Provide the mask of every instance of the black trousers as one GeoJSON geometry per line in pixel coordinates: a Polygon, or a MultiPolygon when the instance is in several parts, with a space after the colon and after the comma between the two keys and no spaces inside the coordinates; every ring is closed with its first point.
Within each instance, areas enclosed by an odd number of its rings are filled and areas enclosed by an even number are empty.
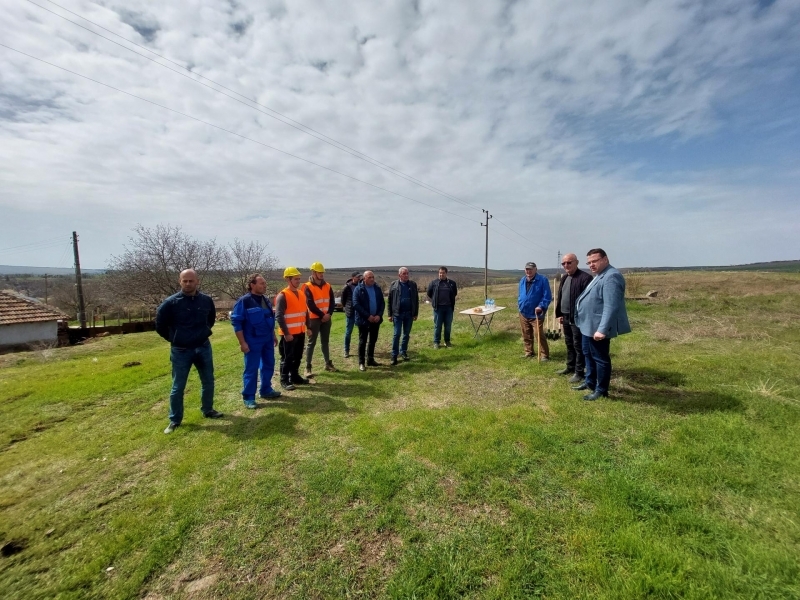
{"type": "Polygon", "coordinates": [[[278,346],[280,358],[280,379],[282,383],[288,383],[294,378],[300,377],[299,370],[304,353],[305,341],[305,333],[293,335],[292,342],[286,342],[285,336],[280,336],[278,346]]]}
{"type": "Polygon", "coordinates": [[[359,364],[365,364],[366,362],[374,360],[374,351],[381,323],[369,323],[358,325],[359,333],[358,352],[359,360],[359,364]],[[366,355],[367,360],[364,359],[366,355]]]}
{"type": "Polygon", "coordinates": [[[574,372],[579,376],[583,377],[585,373],[585,357],[582,350],[582,335],[579,328],[573,323],[568,323],[568,317],[564,316],[563,328],[567,352],[567,369],[574,372]]]}

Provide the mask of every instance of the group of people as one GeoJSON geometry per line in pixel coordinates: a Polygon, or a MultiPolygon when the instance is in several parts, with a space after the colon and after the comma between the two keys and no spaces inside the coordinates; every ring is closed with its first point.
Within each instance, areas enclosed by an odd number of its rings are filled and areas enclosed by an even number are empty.
{"type": "MultiPolygon", "coordinates": [[[[256,390],[263,399],[279,398],[283,393],[271,387],[275,368],[275,346],[279,350],[280,387],[289,392],[313,379],[312,359],[319,339],[326,371],[337,372],[330,355],[330,331],[335,302],[333,287],[325,280],[323,264],[314,262],[307,282],[301,284],[301,272],[295,267],[286,268],[283,275],[287,286],[276,295],[274,305],[267,295],[267,282],[260,273],[248,277],[248,292],[236,301],[230,317],[244,360],[242,398],[246,408],[256,409],[256,390]],[[299,372],[305,357],[304,376],[299,372]]],[[[567,366],[558,374],[571,375],[575,390],[588,390],[585,401],[607,396],[611,373],[610,338],[631,331],[624,305],[625,282],[619,271],[610,265],[606,253],[599,247],[588,252],[586,261],[594,277],[579,269],[576,254],[565,254],[562,264],[565,271],[559,282],[555,313],[564,330],[567,352],[567,366]]],[[[197,369],[201,384],[201,411],[206,418],[220,418],[224,415],[213,408],[214,384],[213,357],[209,340],[217,313],[212,299],[198,290],[199,280],[195,271],[187,268],[179,276],[180,291],[164,300],[156,314],[156,331],[171,344],[172,381],[169,420],[165,433],[172,433],[182,423],[186,382],[192,365],[197,369]]],[[[393,327],[391,366],[407,360],[410,332],[419,312],[418,285],[409,278],[409,270],[402,266],[385,299],[372,271],[353,272],[339,296],[345,313],[344,358],[349,358],[353,327],[358,329],[358,370],[379,365],[373,354],[385,311],[393,327]]],[[[543,329],[544,317],[553,299],[548,280],[538,272],[535,263],[529,262],[519,283],[518,305],[526,358],[535,358],[534,344],[540,361],[549,361],[549,349],[543,329]]],[[[433,347],[452,347],[451,330],[458,288],[456,282],[448,278],[448,269],[443,266],[425,291],[434,315],[433,347]]]]}
{"type": "MultiPolygon", "coordinates": [[[[621,273],[610,264],[607,254],[602,248],[594,248],[587,253],[587,263],[592,275],[580,269],[577,255],[573,253],[564,254],[561,264],[564,270],[558,286],[555,313],[562,327],[567,351],[567,367],[557,372],[561,375],[572,375],[568,382],[576,384],[572,389],[589,392],[582,397],[589,402],[608,395],[611,373],[610,339],[631,331],[625,306],[625,281],[621,273]]],[[[525,276],[519,281],[518,306],[526,358],[536,358],[534,351],[534,339],[538,339],[538,359],[543,362],[549,361],[549,348],[543,328],[545,314],[552,301],[549,283],[538,271],[535,263],[529,261],[525,266],[525,276]]]]}

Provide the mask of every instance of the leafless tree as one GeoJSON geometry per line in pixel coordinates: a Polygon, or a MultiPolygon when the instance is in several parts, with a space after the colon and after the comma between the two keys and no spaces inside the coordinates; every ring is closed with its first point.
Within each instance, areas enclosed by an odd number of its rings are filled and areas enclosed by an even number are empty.
{"type": "Polygon", "coordinates": [[[214,275],[214,285],[221,292],[233,299],[239,298],[248,291],[247,279],[250,274],[259,273],[268,281],[268,294],[272,295],[278,292],[283,279],[278,271],[280,266],[278,259],[272,254],[267,251],[267,245],[256,241],[247,242],[236,239],[224,249],[224,258],[222,271],[214,275]]]}
{"type": "Polygon", "coordinates": [[[216,240],[202,241],[190,237],[178,226],[160,224],[151,229],[137,224],[122,255],[111,258],[105,279],[109,299],[118,299],[124,306],[137,305],[154,308],[166,297],[179,290],[178,280],[180,272],[188,267],[197,270],[203,292],[219,297],[238,298],[247,291],[246,279],[249,274],[260,271],[270,284],[270,291],[277,292],[280,279],[278,258],[267,252],[267,245],[256,241],[246,242],[238,239],[226,246],[217,245],[216,240]]]}
{"type": "Polygon", "coordinates": [[[215,240],[201,241],[191,238],[178,226],[160,224],[151,229],[137,224],[122,255],[111,257],[106,279],[110,289],[116,294],[146,306],[156,306],[166,297],[179,290],[178,280],[180,272],[187,268],[195,268],[201,281],[202,288],[208,293],[215,293],[217,275],[223,272],[226,259],[226,249],[217,245],[215,240]],[[204,280],[208,274],[209,282],[204,280]]]}

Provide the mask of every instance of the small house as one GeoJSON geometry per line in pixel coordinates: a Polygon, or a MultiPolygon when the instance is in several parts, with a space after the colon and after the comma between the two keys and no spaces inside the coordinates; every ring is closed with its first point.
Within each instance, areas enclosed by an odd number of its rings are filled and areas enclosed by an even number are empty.
{"type": "Polygon", "coordinates": [[[68,319],[63,313],[36,300],[18,295],[10,292],[0,291],[0,349],[24,346],[29,344],[42,343],[56,345],[58,338],[58,321],[68,319]]]}

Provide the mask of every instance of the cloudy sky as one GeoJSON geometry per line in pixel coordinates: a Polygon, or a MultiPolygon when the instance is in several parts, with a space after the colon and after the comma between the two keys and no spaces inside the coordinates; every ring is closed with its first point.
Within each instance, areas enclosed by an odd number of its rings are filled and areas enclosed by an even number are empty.
{"type": "Polygon", "coordinates": [[[554,267],[557,253],[603,246],[617,266],[727,264],[800,258],[800,3],[796,0],[756,1],[614,0],[573,2],[493,0],[352,2],[345,0],[184,0],[180,2],[0,0],[0,265],[71,266],[68,242],[72,230],[79,231],[83,266],[100,269],[122,249],[134,225],[178,224],[197,238],[262,240],[282,263],[305,267],[317,259],[330,266],[406,264],[483,265],[484,245],[481,207],[490,210],[490,267],[519,268],[528,260],[554,267]]]}

